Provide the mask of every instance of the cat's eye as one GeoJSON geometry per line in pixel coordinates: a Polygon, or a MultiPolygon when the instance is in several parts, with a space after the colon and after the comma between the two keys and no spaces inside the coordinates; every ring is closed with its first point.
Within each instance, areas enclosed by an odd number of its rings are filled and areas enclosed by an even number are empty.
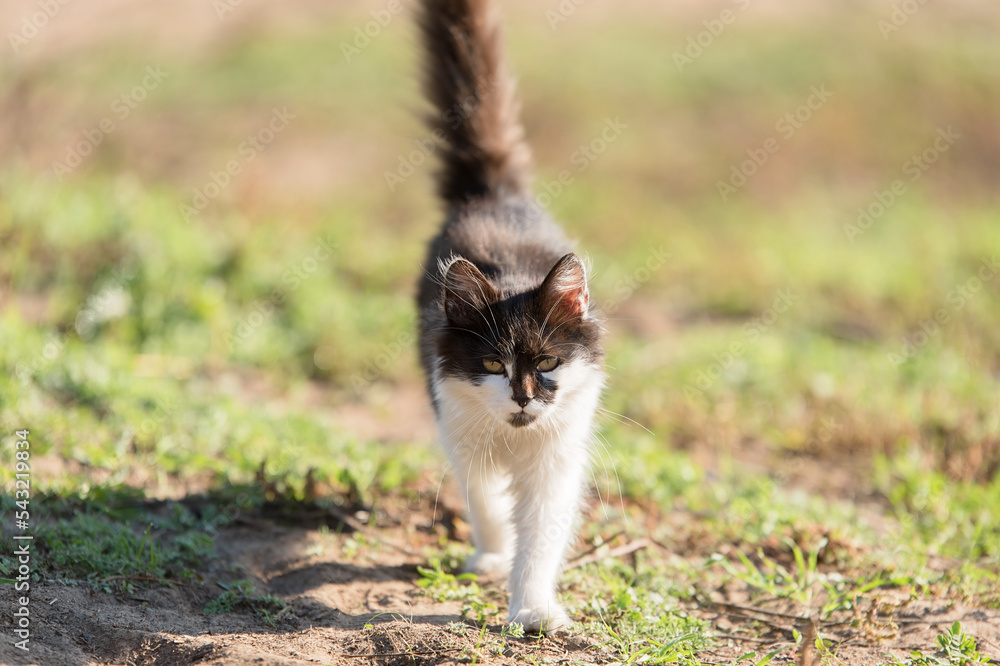
{"type": "Polygon", "coordinates": [[[549,357],[539,362],[536,367],[541,372],[549,372],[555,369],[559,364],[559,359],[554,357],[549,357]]]}
{"type": "Polygon", "coordinates": [[[504,371],[504,367],[502,363],[498,361],[489,359],[484,359],[483,364],[484,368],[489,372],[495,374],[499,374],[504,371]]]}

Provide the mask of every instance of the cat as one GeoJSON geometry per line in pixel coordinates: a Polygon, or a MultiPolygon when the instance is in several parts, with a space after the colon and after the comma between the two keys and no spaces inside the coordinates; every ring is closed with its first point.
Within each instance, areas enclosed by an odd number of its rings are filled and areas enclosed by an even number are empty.
{"type": "Polygon", "coordinates": [[[437,190],[447,209],[446,221],[430,245],[418,291],[420,355],[443,444],[470,507],[474,551],[465,568],[477,574],[509,575],[509,622],[521,623],[527,631],[552,632],[568,626],[571,620],[556,599],[557,579],[577,521],[590,462],[593,423],[604,381],[602,339],[605,330],[588,293],[587,268],[559,227],[531,198],[529,171],[530,154],[519,119],[515,87],[504,65],[502,28],[497,15],[487,0],[420,0],[419,22],[425,54],[424,91],[436,111],[429,123],[441,145],[437,190]]]}

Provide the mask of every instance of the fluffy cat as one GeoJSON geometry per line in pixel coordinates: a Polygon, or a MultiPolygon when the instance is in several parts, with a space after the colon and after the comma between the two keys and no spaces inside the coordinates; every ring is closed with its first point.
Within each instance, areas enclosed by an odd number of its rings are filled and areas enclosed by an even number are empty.
{"type": "Polygon", "coordinates": [[[522,623],[528,631],[555,631],[571,622],[556,598],[556,581],[576,523],[590,460],[592,427],[604,379],[601,323],[590,303],[585,266],[559,227],[531,200],[528,171],[530,156],[519,121],[514,85],[503,64],[501,24],[487,0],[421,0],[420,24],[425,52],[425,93],[437,111],[429,122],[442,146],[438,190],[448,214],[439,234],[432,240],[418,296],[421,358],[443,443],[469,504],[475,550],[465,568],[480,574],[509,574],[509,621],[522,623]]]}

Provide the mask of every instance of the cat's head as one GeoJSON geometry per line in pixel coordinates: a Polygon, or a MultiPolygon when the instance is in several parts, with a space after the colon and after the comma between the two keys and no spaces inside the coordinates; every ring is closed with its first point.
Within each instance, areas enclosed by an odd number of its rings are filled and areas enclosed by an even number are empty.
{"type": "Polygon", "coordinates": [[[577,393],[601,381],[599,368],[603,355],[600,343],[602,325],[591,313],[585,265],[576,254],[567,254],[557,261],[539,286],[531,289],[503,289],[469,261],[461,258],[453,259],[443,271],[444,309],[447,322],[438,339],[438,375],[443,381],[458,382],[463,399],[477,401],[488,414],[514,428],[534,427],[543,423],[577,393]]]}

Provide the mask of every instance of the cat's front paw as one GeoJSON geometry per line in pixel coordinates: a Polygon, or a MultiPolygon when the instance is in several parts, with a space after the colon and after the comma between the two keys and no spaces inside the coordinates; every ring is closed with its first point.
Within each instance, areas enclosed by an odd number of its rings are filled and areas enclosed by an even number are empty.
{"type": "Polygon", "coordinates": [[[516,622],[522,624],[527,633],[552,633],[568,627],[572,622],[562,607],[554,601],[549,604],[533,608],[529,607],[518,609],[511,608],[508,624],[516,622]]]}
{"type": "Polygon", "coordinates": [[[491,552],[485,552],[478,550],[466,560],[464,568],[466,572],[474,573],[479,576],[490,577],[502,577],[506,576],[510,569],[510,559],[501,553],[491,552]]]}

